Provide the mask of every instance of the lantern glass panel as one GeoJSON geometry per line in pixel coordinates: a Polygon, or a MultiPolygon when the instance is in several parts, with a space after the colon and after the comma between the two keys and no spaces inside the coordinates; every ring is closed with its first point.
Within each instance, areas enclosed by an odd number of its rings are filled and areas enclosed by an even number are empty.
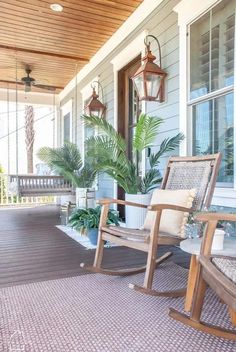
{"type": "Polygon", "coordinates": [[[139,98],[145,97],[144,96],[144,83],[143,74],[141,74],[139,75],[135,77],[134,76],[134,81],[138,94],[139,98]]]}
{"type": "Polygon", "coordinates": [[[147,92],[147,96],[152,97],[157,97],[161,83],[161,79],[162,79],[159,75],[152,73],[147,73],[146,76],[146,82],[147,92]]]}
{"type": "Polygon", "coordinates": [[[99,117],[102,115],[102,111],[99,109],[95,110],[90,111],[92,112],[92,115],[99,117]]]}

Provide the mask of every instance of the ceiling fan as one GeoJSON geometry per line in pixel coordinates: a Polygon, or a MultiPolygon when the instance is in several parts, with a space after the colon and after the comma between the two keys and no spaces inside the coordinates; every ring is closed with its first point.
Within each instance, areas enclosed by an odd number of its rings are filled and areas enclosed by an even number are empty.
{"type": "MultiPolygon", "coordinates": [[[[33,87],[34,87],[45,90],[55,93],[57,89],[58,90],[61,90],[65,87],[60,86],[56,86],[43,84],[38,83],[38,81],[30,75],[32,71],[32,69],[29,65],[25,64],[22,63],[21,67],[19,68],[23,68],[26,74],[27,75],[21,78],[22,79],[10,80],[0,79],[0,83],[13,85],[15,86],[16,84],[19,85],[24,86],[25,92],[31,92],[32,88],[33,87]]],[[[2,66],[1,65],[0,70],[4,70],[4,74],[7,70],[13,70],[12,66],[2,66]]]]}
{"type": "Polygon", "coordinates": [[[25,85],[25,92],[30,92],[32,87],[33,86],[38,88],[47,90],[51,91],[55,91],[56,89],[56,87],[47,85],[39,84],[38,84],[34,78],[30,76],[30,74],[32,71],[29,67],[25,67],[26,76],[21,78],[20,82],[25,85]]]}

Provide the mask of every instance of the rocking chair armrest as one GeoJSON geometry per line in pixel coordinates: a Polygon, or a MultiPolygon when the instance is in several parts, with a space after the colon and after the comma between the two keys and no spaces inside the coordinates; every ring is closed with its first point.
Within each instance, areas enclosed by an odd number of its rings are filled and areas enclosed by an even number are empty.
{"type": "Polygon", "coordinates": [[[132,206],[137,207],[146,208],[149,206],[147,205],[146,205],[138,203],[127,201],[116,199],[101,199],[103,200],[99,200],[98,199],[97,204],[104,205],[116,204],[132,206]]]}
{"type": "Polygon", "coordinates": [[[194,211],[192,210],[194,209],[181,206],[170,204],[155,204],[148,206],[148,210],[153,211],[171,210],[181,211],[182,212],[186,212],[190,213],[194,211]]]}
{"type": "Polygon", "coordinates": [[[232,221],[236,222],[236,214],[218,213],[212,213],[208,212],[210,213],[202,213],[198,214],[195,218],[196,220],[204,222],[215,221],[232,221]]]}

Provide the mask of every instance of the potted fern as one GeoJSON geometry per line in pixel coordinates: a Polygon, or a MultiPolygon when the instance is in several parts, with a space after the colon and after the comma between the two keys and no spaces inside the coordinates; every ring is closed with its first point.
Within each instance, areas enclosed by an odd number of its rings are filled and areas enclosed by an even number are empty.
{"type": "Polygon", "coordinates": [[[72,184],[72,186],[76,188],[76,205],[79,207],[94,207],[95,201],[95,191],[93,185],[96,175],[96,170],[93,166],[91,162],[89,162],[89,158],[85,158],[88,160],[84,164],[79,150],[76,144],[70,142],[66,142],[62,147],[56,148],[44,147],[40,148],[37,154],[40,160],[46,163],[50,168],[54,172],[62,176],[72,184]]]}
{"type": "MultiPolygon", "coordinates": [[[[68,225],[74,229],[78,231],[83,235],[87,235],[89,237],[90,241],[93,245],[97,245],[98,234],[98,230],[101,212],[101,207],[97,206],[96,208],[79,208],[75,209],[69,219],[68,225]]],[[[119,221],[118,212],[110,209],[108,213],[107,221],[107,225],[114,225],[119,226],[119,221]]]]}
{"type": "MultiPolygon", "coordinates": [[[[99,130],[99,134],[91,137],[86,140],[86,147],[89,157],[93,159],[95,167],[97,172],[103,172],[110,176],[117,181],[118,185],[124,189],[126,200],[144,204],[149,204],[152,190],[157,187],[161,181],[161,175],[158,169],[161,157],[176,149],[184,138],[183,134],[179,133],[175,136],[164,139],[161,143],[158,151],[151,151],[147,158],[148,164],[148,168],[143,177],[140,177],[139,163],[135,163],[127,158],[127,145],[125,139],[116,131],[114,127],[105,120],[95,116],[84,116],[82,118],[86,126],[93,128],[95,127],[99,130]]],[[[132,142],[133,154],[136,153],[138,160],[145,149],[146,150],[153,147],[159,131],[160,126],[163,124],[164,120],[160,118],[149,116],[145,114],[141,114],[138,120],[132,142]]],[[[143,223],[144,218],[146,214],[146,210],[141,208],[126,207],[126,223],[127,227],[139,228],[143,223]]]]}

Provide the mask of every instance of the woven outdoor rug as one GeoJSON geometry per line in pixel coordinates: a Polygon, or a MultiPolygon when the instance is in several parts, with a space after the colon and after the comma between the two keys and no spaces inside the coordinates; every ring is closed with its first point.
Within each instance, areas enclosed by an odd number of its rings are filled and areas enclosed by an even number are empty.
{"type": "MultiPolygon", "coordinates": [[[[232,342],[201,333],[185,326],[171,319],[167,313],[170,306],[182,310],[184,302],[182,298],[175,299],[146,296],[131,290],[127,286],[129,282],[142,283],[143,273],[135,276],[123,278],[99,275],[87,275],[76,277],[5,288],[0,290],[1,309],[0,314],[0,351],[49,352],[75,352],[79,351],[94,352],[123,352],[127,351],[154,352],[229,352],[236,351],[236,345],[232,342]]],[[[182,287],[186,282],[187,270],[172,263],[165,263],[156,271],[155,282],[155,287],[161,289],[169,289],[182,287]]],[[[229,319],[226,307],[209,291],[204,312],[204,320],[226,327],[230,326],[229,319]]]]}

